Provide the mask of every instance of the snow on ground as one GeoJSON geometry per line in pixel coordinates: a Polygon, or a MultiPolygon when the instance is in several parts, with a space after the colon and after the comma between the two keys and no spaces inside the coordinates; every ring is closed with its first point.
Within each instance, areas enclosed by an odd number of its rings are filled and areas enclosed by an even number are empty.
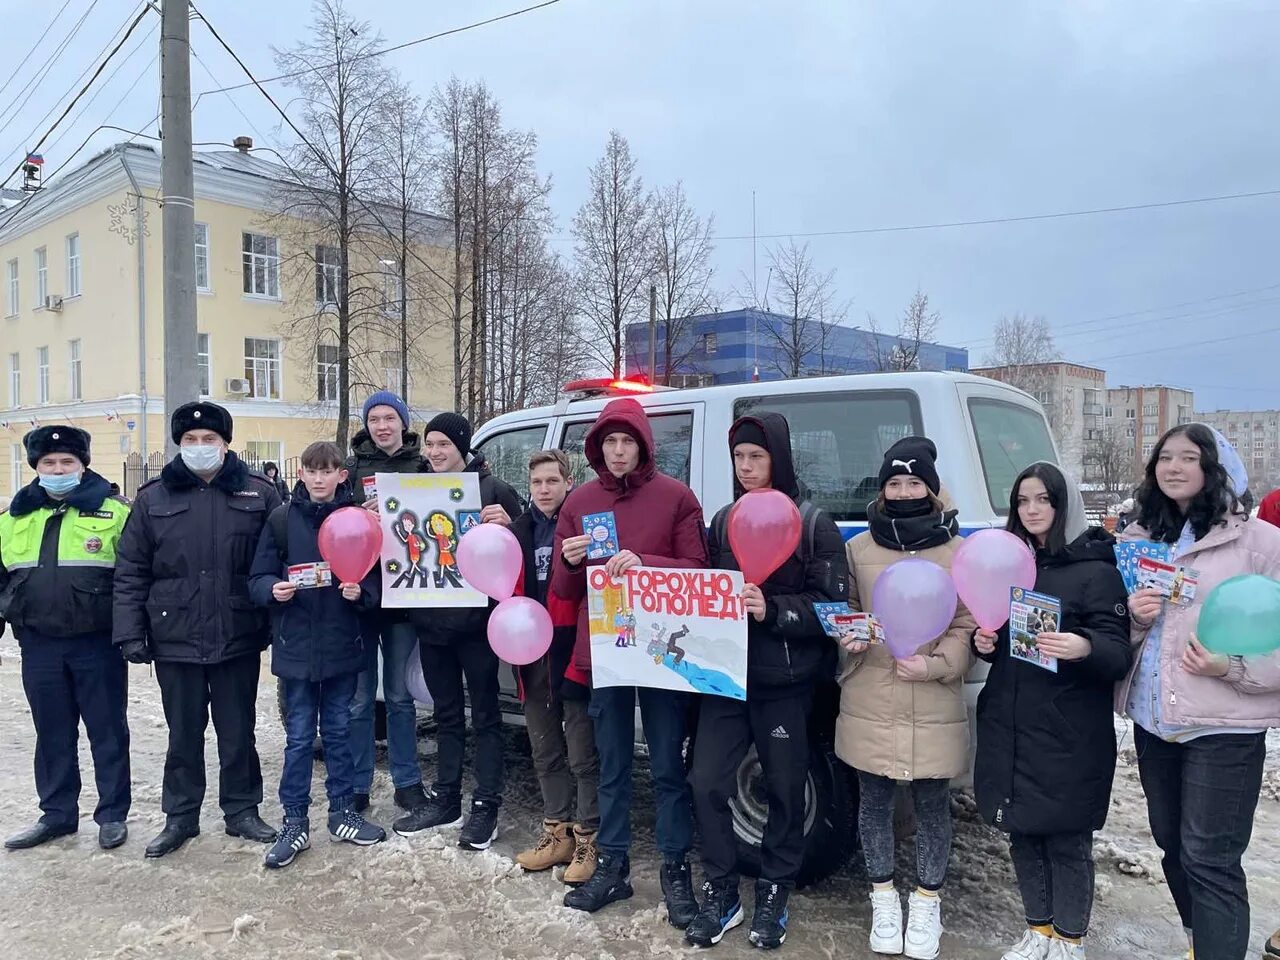
{"type": "MultiPolygon", "coordinates": [[[[372,849],[329,843],[323,829],[323,800],[313,806],[313,848],[286,870],[268,873],[260,863],[265,848],[223,835],[214,787],[204,809],[202,835],[162,861],[145,862],[142,849],[164,822],[159,807],[165,731],[157,685],[146,667],[133,667],[130,699],[134,792],[130,842],[116,851],[100,852],[91,818],[94,795],[86,745],[81,751],[86,781],[80,833],[32,851],[0,853],[0,938],[9,960],[184,960],[188,958],[363,960],[470,958],[594,960],[687,957],[694,952],[666,922],[657,882],[651,797],[641,761],[637,761],[637,842],[633,857],[636,898],[590,917],[562,907],[563,888],[551,875],[526,876],[511,858],[531,840],[539,822],[538,796],[522,728],[509,729],[508,793],[499,841],[485,854],[459,850],[455,830],[410,841],[396,836],[372,849]]],[[[1130,739],[1125,739],[1109,825],[1097,838],[1098,894],[1090,956],[1096,958],[1185,956],[1185,944],[1149,837],[1130,739]]],[[[956,842],[944,904],[944,959],[996,958],[1020,932],[1020,910],[1003,837],[977,820],[970,797],[955,794],[956,842]]],[[[793,896],[793,929],[781,956],[804,960],[866,959],[869,910],[862,871],[855,859],[838,876],[793,896]]],[[[12,833],[37,817],[31,767],[33,732],[21,685],[16,645],[9,636],[0,647],[0,835],[12,833]]],[[[1273,736],[1264,795],[1248,857],[1257,950],[1280,918],[1280,741],[1273,736]]],[[[267,798],[261,811],[272,822],[280,817],[275,795],[282,747],[271,680],[264,666],[259,702],[259,740],[267,798]]],[[[372,818],[386,827],[396,815],[385,771],[378,769],[372,818]]],[[[743,928],[730,934],[714,954],[725,958],[754,956],[743,928]]],[[[910,876],[911,846],[900,848],[901,876],[910,876]]],[[[313,796],[323,798],[323,767],[317,765],[313,796]]],[[[210,785],[216,785],[216,759],[210,730],[210,785]]],[[[422,750],[428,778],[431,767],[429,744],[422,750]]],[[[746,880],[742,887],[749,915],[751,891],[746,880]]]]}

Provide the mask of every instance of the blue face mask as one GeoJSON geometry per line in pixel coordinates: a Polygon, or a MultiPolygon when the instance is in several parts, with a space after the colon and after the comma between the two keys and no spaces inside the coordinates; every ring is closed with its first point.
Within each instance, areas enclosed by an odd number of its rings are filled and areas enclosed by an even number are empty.
{"type": "Polygon", "coordinates": [[[81,475],[73,473],[60,475],[45,473],[38,473],[38,484],[50,495],[56,497],[65,496],[74,490],[81,482],[81,475]]]}
{"type": "Polygon", "coordinates": [[[211,444],[184,445],[180,449],[180,454],[185,465],[193,472],[199,474],[211,474],[220,469],[223,461],[223,451],[220,446],[211,444]]]}

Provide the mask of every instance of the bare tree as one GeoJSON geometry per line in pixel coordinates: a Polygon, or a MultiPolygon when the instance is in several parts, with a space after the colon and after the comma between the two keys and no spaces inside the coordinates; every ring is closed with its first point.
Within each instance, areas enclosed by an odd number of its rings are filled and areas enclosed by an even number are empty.
{"type": "Polygon", "coordinates": [[[581,307],[590,331],[589,343],[594,355],[618,377],[623,374],[626,324],[644,314],[645,290],[654,270],[652,199],[645,191],[627,140],[615,129],[610,135],[603,157],[592,167],[589,176],[589,197],[579,210],[573,221],[581,307]]]}
{"type": "MultiPolygon", "coordinates": [[[[713,298],[710,285],[713,274],[710,258],[714,248],[711,239],[715,217],[701,219],[691,205],[681,181],[657,191],[654,200],[654,229],[656,252],[657,321],[663,332],[661,382],[669,384],[672,371],[682,367],[696,347],[688,338],[692,318],[709,311],[713,298]]],[[[649,371],[652,378],[657,371],[649,371]]]]}
{"type": "Polygon", "coordinates": [[[918,289],[899,320],[895,343],[888,348],[882,343],[884,335],[873,315],[868,314],[868,329],[869,353],[876,371],[911,371],[920,369],[920,355],[922,345],[934,340],[941,319],[939,313],[929,309],[929,296],[918,289]]]}
{"type": "Polygon", "coordinates": [[[469,169],[466,101],[468,88],[455,75],[446,86],[435,90],[429,107],[435,126],[437,148],[432,155],[436,204],[450,222],[452,231],[452,259],[441,293],[447,301],[448,320],[451,328],[454,404],[455,410],[463,410],[464,364],[464,325],[470,327],[471,280],[464,258],[468,244],[468,213],[469,195],[467,175],[469,169]]]}
{"type": "Polygon", "coordinates": [[[745,279],[746,291],[738,295],[778,317],[761,323],[766,339],[774,349],[774,365],[783,376],[793,378],[827,373],[835,327],[843,322],[847,313],[847,305],[837,302],[835,290],[835,269],[822,273],[814,263],[807,244],[800,246],[793,239],[769,249],[769,267],[764,293],[756,292],[749,277],[745,279]]]}
{"type": "Polygon", "coordinates": [[[1088,440],[1083,454],[1084,478],[1086,482],[1098,485],[1111,502],[1117,502],[1129,496],[1138,481],[1132,443],[1116,426],[1106,426],[1103,431],[1101,439],[1088,440]]]}
{"type": "Polygon", "coordinates": [[[1042,395],[1048,385],[1048,372],[1045,366],[1058,360],[1060,356],[1047,320],[1043,316],[1029,317],[1019,314],[998,319],[994,333],[994,346],[984,359],[988,366],[1002,370],[1001,380],[1036,396],[1042,395]]]}
{"type": "MultiPolygon", "coordinates": [[[[294,301],[315,305],[314,312],[292,318],[295,337],[298,326],[309,327],[308,352],[318,371],[318,393],[338,403],[336,440],[344,449],[347,444],[354,368],[364,359],[362,344],[385,337],[386,325],[362,245],[371,230],[361,194],[371,182],[382,159],[379,135],[388,74],[375,55],[384,43],[365,23],[354,21],[340,0],[315,0],[310,38],[276,54],[277,66],[299,91],[301,123],[307,141],[294,146],[285,157],[291,176],[274,214],[284,223],[293,225],[292,255],[279,266],[306,289],[308,277],[314,277],[315,298],[303,296],[294,301]],[[331,398],[322,368],[321,347],[337,348],[332,358],[337,382],[331,398]],[[352,336],[370,325],[372,336],[352,336]]],[[[246,270],[261,271],[263,281],[270,287],[271,250],[246,250],[246,270]]]]}

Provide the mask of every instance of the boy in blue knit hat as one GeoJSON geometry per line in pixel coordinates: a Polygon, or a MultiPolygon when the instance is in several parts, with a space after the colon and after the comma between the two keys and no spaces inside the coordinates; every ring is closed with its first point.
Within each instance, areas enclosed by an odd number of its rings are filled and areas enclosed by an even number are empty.
{"type": "MultiPolygon", "coordinates": [[[[354,808],[360,812],[368,807],[374,769],[374,724],[381,648],[381,676],[385,707],[389,764],[396,805],[407,812],[427,803],[417,754],[416,705],[405,683],[405,666],[418,638],[403,610],[377,610],[367,616],[364,626],[366,661],[352,704],[350,736],[354,767],[354,808]]],[[[364,428],[352,439],[352,453],[345,464],[356,501],[376,511],[376,473],[417,473],[423,464],[419,435],[409,429],[410,413],[403,399],[388,390],[373,393],[363,404],[364,428]]]]}

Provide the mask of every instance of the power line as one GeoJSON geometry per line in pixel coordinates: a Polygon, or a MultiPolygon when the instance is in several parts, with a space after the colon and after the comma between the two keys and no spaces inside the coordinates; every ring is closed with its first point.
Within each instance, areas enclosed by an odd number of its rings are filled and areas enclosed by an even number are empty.
{"type": "Polygon", "coordinates": [[[98,0],[92,0],[89,7],[55,49],[40,69],[36,71],[5,108],[0,111],[0,125],[6,124],[14,120],[39,88],[39,84],[49,73],[68,47],[98,3],[98,0]],[[24,92],[28,95],[18,103],[24,92]],[[16,103],[17,109],[9,113],[16,103]]]}
{"type": "Polygon", "coordinates": [[[9,85],[18,75],[27,62],[39,47],[70,4],[71,0],[64,0],[62,5],[47,26],[9,76],[0,87],[0,96],[6,91],[9,85]]]}
{"type": "MultiPolygon", "coordinates": [[[[60,115],[29,151],[34,152],[38,151],[54,130],[66,117],[103,71],[114,56],[127,41],[147,13],[150,8],[144,7],[130,25],[125,34],[121,39],[102,61],[89,79],[76,94],[60,115]]],[[[2,188],[22,167],[22,160],[0,185],[2,188]]]]}
{"type": "MultiPolygon", "coordinates": [[[[560,2],[560,0],[546,0],[542,2],[490,18],[422,37],[389,47],[383,48],[356,56],[345,62],[352,63],[406,49],[420,44],[465,32],[542,9],[560,2]]],[[[269,77],[262,80],[252,79],[249,82],[203,91],[196,97],[196,102],[206,94],[221,93],[256,86],[261,90],[262,84],[270,83],[291,79],[334,66],[335,62],[269,77]]],[[[202,20],[204,14],[199,14],[202,20]]]]}
{"type": "Polygon", "coordinates": [[[1147,348],[1129,353],[1121,354],[1114,354],[1104,357],[1087,359],[1080,361],[1071,361],[1083,364],[1098,363],[1165,352],[1173,350],[1182,350],[1220,343],[1232,342],[1241,339],[1258,337],[1280,332],[1280,326],[1254,331],[1240,333],[1212,339],[1202,339],[1189,342],[1147,348]]]}

